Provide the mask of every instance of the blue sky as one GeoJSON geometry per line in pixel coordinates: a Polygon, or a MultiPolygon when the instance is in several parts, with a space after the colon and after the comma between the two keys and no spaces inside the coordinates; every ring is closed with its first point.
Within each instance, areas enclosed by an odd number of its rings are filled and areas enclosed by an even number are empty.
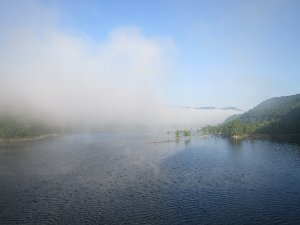
{"type": "MultiPolygon", "coordinates": [[[[172,64],[164,67],[167,77],[161,85],[160,91],[165,101],[171,105],[179,105],[195,107],[202,106],[214,106],[218,107],[233,106],[241,108],[245,110],[253,107],[260,102],[271,97],[300,93],[300,2],[291,0],[233,0],[223,1],[209,0],[205,1],[187,0],[172,0],[133,1],[125,0],[101,1],[91,0],[65,1],[41,0],[38,4],[56,14],[56,22],[61,30],[76,36],[84,37],[95,43],[100,43],[107,39],[107,35],[116,28],[120,27],[133,26],[138,28],[144,37],[152,39],[166,38],[173,43],[172,64]]],[[[1,3],[6,4],[8,0],[1,3]]],[[[42,15],[39,19],[43,20],[42,15]]]]}

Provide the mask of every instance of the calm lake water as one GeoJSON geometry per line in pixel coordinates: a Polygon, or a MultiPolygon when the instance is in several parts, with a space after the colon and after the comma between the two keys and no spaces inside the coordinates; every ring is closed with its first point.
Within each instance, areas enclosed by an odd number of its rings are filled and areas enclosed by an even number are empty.
{"type": "Polygon", "coordinates": [[[182,140],[172,142],[152,143],[159,141],[174,139],[174,133],[167,135],[165,131],[155,132],[106,131],[97,133],[83,134],[75,134],[43,140],[23,143],[0,145],[0,224],[7,224],[204,224],[300,224],[300,145],[280,142],[261,140],[252,141],[248,140],[237,143],[225,139],[213,137],[193,137],[189,140],[182,140]]]}

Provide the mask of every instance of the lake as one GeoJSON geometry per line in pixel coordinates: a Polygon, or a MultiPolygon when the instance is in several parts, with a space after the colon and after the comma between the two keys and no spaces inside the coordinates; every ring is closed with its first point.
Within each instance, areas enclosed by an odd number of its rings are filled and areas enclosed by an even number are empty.
{"type": "Polygon", "coordinates": [[[194,136],[189,139],[180,138],[177,142],[173,132],[169,134],[164,131],[151,132],[142,130],[138,131],[121,130],[123,131],[108,131],[67,135],[29,142],[0,145],[0,224],[7,224],[265,224],[300,224],[300,146],[296,144],[266,140],[246,140],[237,142],[217,137],[194,136]]]}

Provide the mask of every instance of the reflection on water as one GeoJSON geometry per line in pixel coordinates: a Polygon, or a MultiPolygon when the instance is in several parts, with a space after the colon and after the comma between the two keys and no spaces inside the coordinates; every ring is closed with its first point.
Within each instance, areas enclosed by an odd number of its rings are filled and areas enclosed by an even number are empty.
{"type": "Polygon", "coordinates": [[[191,137],[187,138],[184,140],[184,144],[187,145],[189,145],[191,142],[191,138],[189,138],[191,137]]]}
{"type": "Polygon", "coordinates": [[[244,143],[243,139],[237,138],[224,138],[224,139],[227,143],[229,148],[231,148],[235,150],[240,150],[242,147],[243,141],[244,143]]]}
{"type": "Polygon", "coordinates": [[[299,145],[271,141],[255,140],[236,141],[213,137],[193,137],[171,141],[170,135],[159,133],[159,135],[147,132],[111,131],[88,134],[76,134],[39,141],[6,145],[0,145],[0,223],[5,224],[300,224],[300,149],[299,145]]]}

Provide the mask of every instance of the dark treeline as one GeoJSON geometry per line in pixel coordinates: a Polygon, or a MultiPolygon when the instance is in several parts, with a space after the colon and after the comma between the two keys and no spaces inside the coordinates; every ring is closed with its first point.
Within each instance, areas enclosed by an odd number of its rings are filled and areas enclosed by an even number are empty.
{"type": "Polygon", "coordinates": [[[56,126],[49,125],[37,120],[22,116],[8,115],[0,115],[0,139],[21,138],[30,137],[34,137],[47,134],[57,133],[61,131],[61,129],[56,126]]]}

